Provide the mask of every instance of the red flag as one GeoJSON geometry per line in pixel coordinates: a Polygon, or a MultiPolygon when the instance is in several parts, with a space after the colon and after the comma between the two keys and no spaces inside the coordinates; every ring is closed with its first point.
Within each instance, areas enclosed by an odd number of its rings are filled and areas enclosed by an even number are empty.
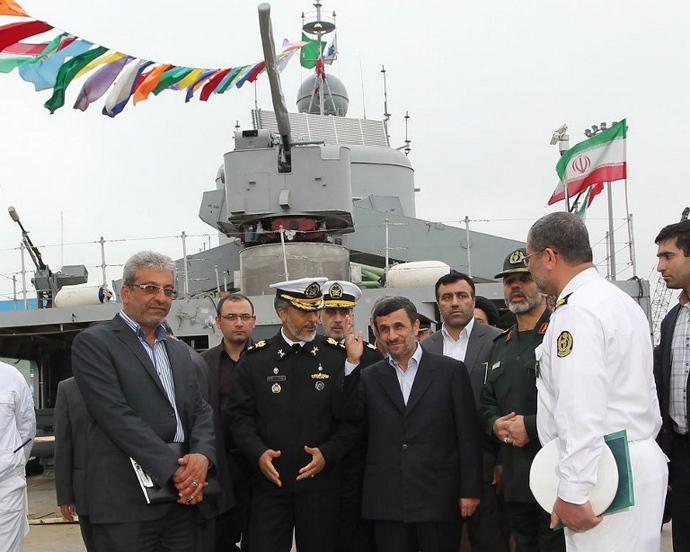
{"type": "Polygon", "coordinates": [[[206,83],[203,88],[200,97],[200,101],[207,101],[211,94],[217,87],[223,79],[233,68],[229,68],[219,72],[206,83]]]}
{"type": "Polygon", "coordinates": [[[53,29],[53,27],[43,22],[37,21],[14,23],[0,27],[0,51],[4,50],[5,48],[18,42],[28,37],[43,33],[49,30],[53,29]]]}

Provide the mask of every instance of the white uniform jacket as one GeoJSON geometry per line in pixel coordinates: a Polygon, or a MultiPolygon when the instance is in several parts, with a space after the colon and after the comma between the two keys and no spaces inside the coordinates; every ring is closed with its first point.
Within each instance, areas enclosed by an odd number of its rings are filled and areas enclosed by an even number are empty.
{"type": "Polygon", "coordinates": [[[567,284],[560,295],[542,344],[535,352],[539,363],[537,383],[538,395],[537,427],[540,440],[544,445],[557,437],[561,438],[560,461],[557,469],[560,480],[558,494],[565,501],[578,504],[587,502],[589,489],[596,483],[598,461],[604,445],[604,435],[626,429],[629,442],[654,439],[662,425],[653,374],[652,347],[649,324],[642,309],[633,299],[600,276],[593,267],[580,273],[567,284]]]}

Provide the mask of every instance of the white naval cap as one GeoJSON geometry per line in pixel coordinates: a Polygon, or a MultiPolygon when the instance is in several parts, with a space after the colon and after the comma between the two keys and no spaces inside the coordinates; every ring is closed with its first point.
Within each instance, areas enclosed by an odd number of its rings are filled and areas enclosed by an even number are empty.
{"type": "Polygon", "coordinates": [[[319,310],[323,308],[323,295],[320,287],[328,280],[324,277],[314,277],[312,278],[303,278],[295,280],[285,281],[272,284],[269,287],[276,290],[276,296],[286,300],[291,303],[294,307],[308,311],[319,310]]]}
{"type": "Polygon", "coordinates": [[[358,286],[348,281],[330,280],[322,285],[321,290],[323,294],[324,302],[324,308],[328,309],[345,308],[354,308],[357,302],[361,298],[362,292],[358,286]]]}

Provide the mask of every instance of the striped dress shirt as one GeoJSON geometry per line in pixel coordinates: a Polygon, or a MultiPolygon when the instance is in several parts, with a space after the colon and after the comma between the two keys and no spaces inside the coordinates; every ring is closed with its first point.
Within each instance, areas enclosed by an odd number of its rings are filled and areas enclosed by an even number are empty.
{"type": "Polygon", "coordinates": [[[156,329],[156,336],[153,347],[149,343],[141,326],[122,311],[119,314],[126,323],[135,333],[148,355],[156,371],[170,403],[174,411],[176,419],[176,430],[174,442],[184,443],[185,437],[180,416],[177,409],[175,398],[175,391],[172,371],[165,344],[167,335],[162,325],[156,329]]]}

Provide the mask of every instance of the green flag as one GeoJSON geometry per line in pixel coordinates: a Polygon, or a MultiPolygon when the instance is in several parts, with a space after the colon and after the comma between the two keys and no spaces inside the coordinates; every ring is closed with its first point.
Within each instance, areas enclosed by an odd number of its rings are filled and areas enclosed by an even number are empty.
{"type": "Polygon", "coordinates": [[[307,68],[314,68],[320,53],[322,53],[325,47],[325,42],[320,42],[317,40],[310,39],[306,34],[302,33],[302,41],[309,43],[301,47],[300,56],[301,66],[307,68]]]}
{"type": "Polygon", "coordinates": [[[93,60],[107,52],[109,48],[103,47],[99,47],[74,57],[69,61],[65,63],[61,66],[56,79],[56,83],[53,89],[53,95],[45,102],[44,106],[53,114],[56,110],[64,105],[65,96],[65,92],[69,84],[80,70],[93,60]]]}

